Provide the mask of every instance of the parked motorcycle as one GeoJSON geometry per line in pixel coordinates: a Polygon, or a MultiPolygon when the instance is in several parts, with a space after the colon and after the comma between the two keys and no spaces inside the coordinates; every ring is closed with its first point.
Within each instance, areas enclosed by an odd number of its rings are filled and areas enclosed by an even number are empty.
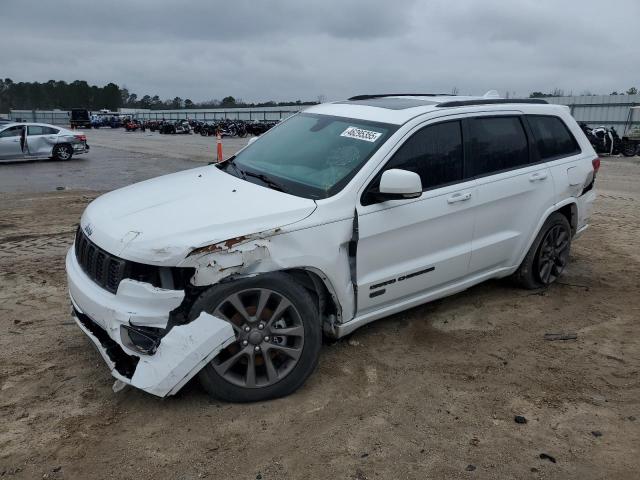
{"type": "Polygon", "coordinates": [[[146,128],[145,124],[138,121],[138,120],[133,119],[129,119],[124,122],[124,127],[126,131],[135,131],[139,129],[143,132],[147,129],[146,128]]]}
{"type": "Polygon", "coordinates": [[[158,127],[159,133],[164,134],[191,134],[191,128],[188,121],[184,120],[179,120],[175,122],[166,121],[162,121],[158,127]]]}
{"type": "Polygon", "coordinates": [[[617,155],[621,153],[623,145],[622,144],[622,140],[613,126],[608,129],[603,126],[592,128],[584,123],[579,123],[580,126],[597,153],[602,154],[617,155]]]}

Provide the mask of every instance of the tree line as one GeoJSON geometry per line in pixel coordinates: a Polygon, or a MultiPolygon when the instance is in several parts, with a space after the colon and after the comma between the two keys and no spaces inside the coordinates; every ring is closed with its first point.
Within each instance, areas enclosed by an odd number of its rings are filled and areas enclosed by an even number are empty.
{"type": "MultiPolygon", "coordinates": [[[[566,94],[563,89],[556,88],[551,91],[547,93],[542,92],[538,91],[532,92],[528,97],[532,98],[561,97],[562,96],[573,96],[573,91],[566,94]]],[[[617,91],[613,91],[608,95],[634,95],[638,94],[638,90],[635,86],[628,89],[629,90],[619,92],[617,91]]],[[[584,91],[578,95],[581,96],[588,96],[599,95],[593,93],[589,91],[584,91]]]]}
{"type": "MultiPolygon", "coordinates": [[[[136,108],[156,110],[165,109],[204,108],[230,108],[269,107],[299,105],[310,105],[323,102],[326,98],[321,94],[316,101],[305,101],[281,102],[269,101],[258,103],[248,103],[229,95],[220,100],[214,99],[201,102],[195,102],[188,98],[175,97],[171,99],[162,99],[157,95],[145,95],[140,97],[135,93],[131,93],[125,86],[121,87],[114,83],[109,83],[103,86],[89,85],[86,81],[78,80],[71,82],[49,80],[43,83],[37,82],[15,82],[8,78],[0,79],[0,112],[7,112],[11,110],[51,110],[55,109],[68,110],[72,108],[85,108],[90,110],[128,108],[136,108]]],[[[565,90],[557,88],[547,93],[536,90],[530,94],[530,98],[565,96],[565,90]]],[[[623,92],[612,91],[610,95],[634,95],[639,92],[635,86],[623,92]]],[[[594,95],[590,92],[585,91],[579,95],[594,95]]]]}
{"type": "Polygon", "coordinates": [[[166,109],[235,107],[242,108],[270,106],[311,105],[319,102],[305,101],[282,102],[268,101],[260,103],[248,103],[229,95],[221,100],[215,99],[202,102],[194,102],[190,99],[184,99],[177,97],[162,100],[158,95],[145,95],[141,97],[134,93],[130,93],[126,87],[120,87],[114,83],[109,83],[103,86],[89,85],[86,81],[78,80],[71,82],[49,80],[48,82],[15,82],[8,78],[0,79],[0,112],[7,112],[11,110],[51,110],[55,109],[68,110],[72,108],[85,108],[93,111],[102,109],[115,110],[122,108],[166,109]]]}

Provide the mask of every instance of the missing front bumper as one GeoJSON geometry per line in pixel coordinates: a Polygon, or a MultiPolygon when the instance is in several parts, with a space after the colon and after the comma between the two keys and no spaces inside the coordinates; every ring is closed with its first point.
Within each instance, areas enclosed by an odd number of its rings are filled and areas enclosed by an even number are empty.
{"type": "Polygon", "coordinates": [[[75,307],[73,315],[77,324],[93,343],[107,364],[113,376],[122,382],[157,396],[163,397],[175,394],[209,361],[236,339],[233,330],[229,323],[204,312],[190,324],[174,326],[162,339],[154,355],[131,355],[109,336],[105,330],[75,307]]]}
{"type": "Polygon", "coordinates": [[[72,246],[68,253],[66,261],[70,297],[74,308],[73,315],[77,324],[92,341],[109,367],[113,376],[125,383],[161,397],[174,394],[206,364],[224,348],[236,339],[230,323],[203,312],[193,321],[168,327],[169,313],[177,308],[185,297],[183,291],[161,289],[145,283],[127,279],[122,280],[115,295],[104,289],[89,278],[79,266],[72,246]],[[158,343],[145,344],[140,338],[132,339],[127,327],[131,327],[138,333],[161,333],[158,343]]]}

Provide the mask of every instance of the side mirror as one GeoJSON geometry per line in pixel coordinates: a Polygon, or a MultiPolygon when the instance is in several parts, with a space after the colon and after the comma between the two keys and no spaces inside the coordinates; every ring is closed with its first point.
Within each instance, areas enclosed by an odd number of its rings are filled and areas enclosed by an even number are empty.
{"type": "Polygon", "coordinates": [[[381,177],[378,196],[380,201],[419,198],[422,193],[422,186],[420,177],[417,173],[400,169],[391,169],[384,172],[381,177]]]}

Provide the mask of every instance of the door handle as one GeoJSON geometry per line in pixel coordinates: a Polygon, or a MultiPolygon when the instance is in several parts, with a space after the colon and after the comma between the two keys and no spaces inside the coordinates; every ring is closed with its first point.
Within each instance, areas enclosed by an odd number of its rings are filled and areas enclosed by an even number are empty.
{"type": "Polygon", "coordinates": [[[471,197],[471,193],[469,192],[464,193],[460,192],[459,192],[452,195],[447,198],[447,202],[450,204],[466,201],[470,199],[471,197]]]}
{"type": "Polygon", "coordinates": [[[531,174],[529,177],[529,181],[532,182],[541,181],[546,179],[547,177],[547,173],[543,172],[538,172],[531,174]]]}

